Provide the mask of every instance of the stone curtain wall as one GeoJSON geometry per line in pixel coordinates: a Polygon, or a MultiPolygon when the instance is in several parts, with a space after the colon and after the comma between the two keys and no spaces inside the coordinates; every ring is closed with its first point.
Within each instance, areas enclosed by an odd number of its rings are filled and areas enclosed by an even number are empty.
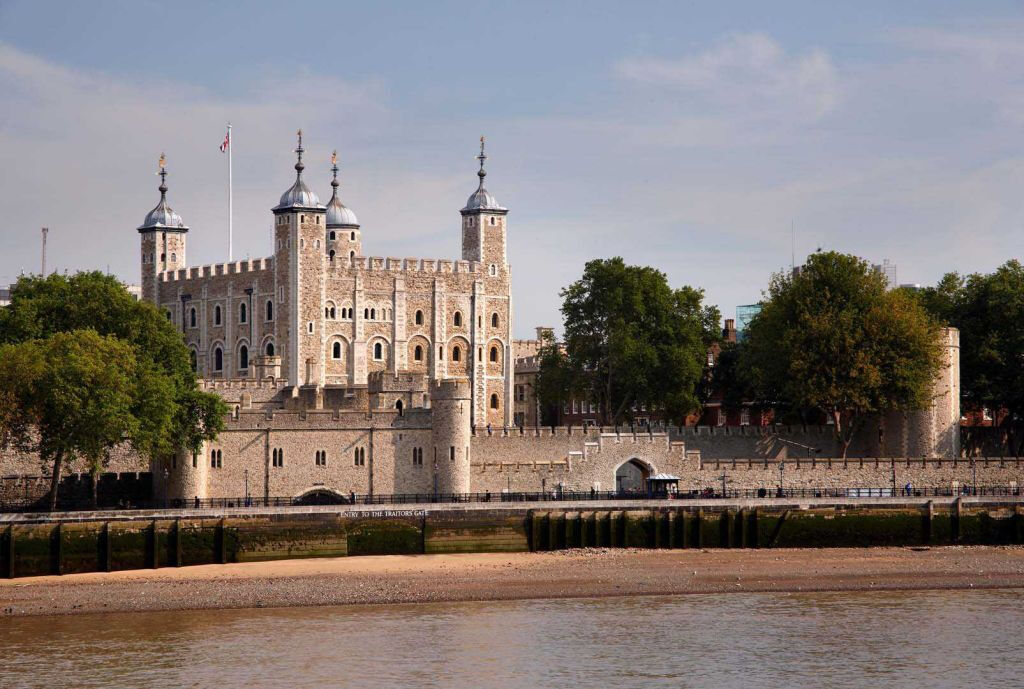
{"type": "Polygon", "coordinates": [[[773,433],[771,427],[711,428],[684,428],[682,433],[601,433],[595,430],[543,429],[537,435],[499,432],[477,432],[472,443],[472,491],[482,492],[555,490],[560,485],[569,490],[615,490],[615,469],[635,459],[651,473],[668,473],[680,477],[680,490],[721,488],[724,473],[728,489],[774,489],[779,483],[779,462],[784,462],[782,482],[787,488],[891,488],[894,468],[898,490],[908,482],[919,487],[949,487],[955,484],[977,485],[1010,487],[1024,484],[1024,463],[1021,459],[976,461],[930,458],[877,459],[865,456],[868,442],[851,445],[852,458],[840,459],[829,427],[790,428],[781,426],[773,433]],[[821,451],[808,453],[807,446],[821,451]]]}

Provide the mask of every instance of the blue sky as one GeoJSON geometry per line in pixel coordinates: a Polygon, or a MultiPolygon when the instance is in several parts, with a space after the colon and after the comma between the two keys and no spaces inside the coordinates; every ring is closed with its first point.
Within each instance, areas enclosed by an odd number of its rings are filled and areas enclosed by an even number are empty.
{"type": "Polygon", "coordinates": [[[39,267],[38,227],[51,226],[49,264],[62,269],[107,268],[130,282],[138,280],[136,227],[156,201],[155,162],[161,150],[168,155],[170,201],[190,225],[189,262],[202,265],[226,258],[225,161],[217,149],[227,119],[235,125],[235,257],[270,254],[271,206],[290,183],[294,129],[306,131],[307,177],[323,197],[329,196],[329,153],[337,147],[342,165],[342,198],[361,218],[366,254],[453,257],[459,252],[458,211],[475,185],[476,138],[489,137],[488,188],[508,207],[517,335],[527,336],[535,325],[559,323],[558,290],[578,276],[586,259],[616,255],[665,270],[673,284],[699,285],[728,318],[738,304],[756,301],[771,272],[790,264],[791,227],[795,228],[797,259],[819,246],[897,262],[900,282],[932,283],[948,270],[986,271],[1017,255],[1024,224],[1024,16],[1020,3],[656,3],[235,3],[139,2],[0,2],[0,281],[39,267]]]}

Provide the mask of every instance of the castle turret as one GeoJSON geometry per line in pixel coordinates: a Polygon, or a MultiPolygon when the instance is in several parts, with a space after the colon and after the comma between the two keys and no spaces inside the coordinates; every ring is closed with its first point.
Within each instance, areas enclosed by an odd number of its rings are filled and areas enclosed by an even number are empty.
{"type": "Polygon", "coordinates": [[[932,386],[931,403],[927,409],[905,412],[888,412],[884,419],[884,435],[875,451],[883,456],[910,457],[934,457],[955,458],[960,456],[960,356],[959,329],[948,327],[941,330],[940,339],[942,354],[940,369],[932,386]]]}
{"type": "Polygon", "coordinates": [[[281,344],[276,352],[282,357],[282,373],[292,385],[323,384],[324,320],[320,298],[302,298],[303,293],[317,297],[323,294],[325,264],[327,257],[324,245],[326,209],[302,180],[303,164],[302,130],[297,133],[298,139],[295,183],[282,195],[278,205],[271,209],[274,215],[275,257],[274,263],[278,317],[274,319],[275,341],[281,344]],[[316,380],[307,379],[307,371],[316,372],[316,380]]]}
{"type": "Polygon", "coordinates": [[[159,203],[147,214],[143,223],[137,229],[141,236],[141,274],[142,298],[153,303],[158,301],[157,286],[160,273],[186,267],[186,234],[189,228],[184,224],[182,218],[168,205],[166,197],[167,188],[166,183],[166,158],[162,153],[159,160],[159,173],[161,182],[158,188],[161,195],[159,203]]]}
{"type": "Polygon", "coordinates": [[[504,272],[507,266],[506,245],[506,218],[508,210],[498,204],[497,199],[484,188],[486,173],[484,166],[487,157],[484,151],[485,139],[480,137],[480,152],[477,157],[480,163],[480,168],[477,173],[479,180],[478,188],[468,199],[466,205],[460,212],[462,216],[462,260],[481,262],[492,276],[504,272]]]}
{"type": "Polygon", "coordinates": [[[445,380],[437,383],[431,390],[433,463],[434,473],[434,492],[443,494],[456,493],[468,493],[470,489],[471,398],[469,385],[463,381],[445,380]]]}
{"type": "Polygon", "coordinates": [[[331,182],[332,190],[332,196],[326,208],[327,244],[327,252],[330,260],[346,260],[362,255],[360,227],[356,214],[342,203],[338,195],[338,175],[337,154],[335,150],[331,157],[333,178],[331,182]]]}

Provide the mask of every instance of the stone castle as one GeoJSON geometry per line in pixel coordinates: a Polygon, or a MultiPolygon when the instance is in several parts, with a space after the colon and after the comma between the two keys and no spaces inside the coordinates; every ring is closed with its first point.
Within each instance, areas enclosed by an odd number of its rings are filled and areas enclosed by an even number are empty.
{"type": "MultiPolygon", "coordinates": [[[[336,159],[332,158],[332,196],[325,206],[305,182],[300,133],[294,182],[272,209],[272,257],[196,267],[186,264],[188,226],[167,203],[166,171],[161,158],[160,200],[140,227],[143,298],[155,303],[180,328],[204,388],[219,393],[232,409],[224,433],[197,453],[155,461],[151,468],[155,497],[190,502],[197,498],[282,497],[313,501],[343,501],[353,494],[432,494],[643,489],[644,480],[659,474],[678,477],[680,490],[713,487],[746,488],[854,486],[877,487],[906,479],[935,486],[977,481],[976,465],[959,457],[959,332],[950,328],[943,333],[947,362],[934,387],[934,405],[917,413],[889,415],[884,424],[864,428],[843,461],[829,427],[543,428],[514,421],[515,407],[533,404],[512,396],[518,359],[526,377],[535,365],[537,342],[512,339],[512,305],[507,248],[507,212],[485,188],[484,149],[481,141],[477,187],[461,210],[461,260],[364,256],[358,217],[339,199],[336,159]]],[[[1024,479],[1019,460],[982,469],[987,483],[1012,484],[1024,479]]],[[[27,476],[38,463],[24,458],[4,458],[3,474],[27,476]]],[[[127,455],[112,461],[112,471],[129,472],[144,468],[127,455]]]]}

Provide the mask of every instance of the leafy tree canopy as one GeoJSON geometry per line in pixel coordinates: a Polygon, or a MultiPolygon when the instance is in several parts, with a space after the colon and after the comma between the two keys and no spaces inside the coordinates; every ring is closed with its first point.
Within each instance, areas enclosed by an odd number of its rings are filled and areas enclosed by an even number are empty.
{"type": "MultiPolygon", "coordinates": [[[[0,310],[0,344],[25,345],[25,349],[5,348],[5,357],[17,355],[24,358],[36,350],[36,361],[46,375],[57,375],[60,370],[58,344],[69,354],[82,351],[82,346],[69,346],[74,337],[91,346],[98,341],[82,333],[91,332],[104,343],[96,352],[110,358],[110,364],[123,365],[132,382],[130,411],[135,417],[134,425],[120,433],[121,440],[128,441],[145,457],[164,455],[183,447],[197,452],[203,440],[213,438],[223,427],[226,407],[218,396],[200,391],[181,335],[153,304],[136,301],[116,279],[98,272],[83,272],[70,277],[55,274],[44,277],[22,277],[11,291],[11,304],[0,310]]],[[[68,439],[79,448],[65,456],[92,458],[102,455],[93,447],[85,448],[81,439],[68,439]]],[[[62,444],[62,440],[40,438],[40,452],[44,458],[53,458],[45,443],[62,444]]],[[[97,373],[98,377],[85,379],[100,387],[107,379],[97,373]]],[[[94,442],[108,442],[112,434],[98,434],[94,442]]],[[[78,353],[79,361],[86,362],[85,353],[78,353]]],[[[119,407],[110,411],[117,416],[119,407]]],[[[38,412],[38,405],[28,407],[38,412]]],[[[26,403],[33,398],[21,397],[26,403]]]]}
{"type": "Polygon", "coordinates": [[[923,289],[918,297],[935,318],[960,329],[961,386],[964,405],[974,409],[986,407],[994,411],[1007,410],[1003,423],[1016,428],[1024,423],[1024,330],[1020,325],[1024,320],[1024,266],[1012,259],[989,274],[973,274],[963,277],[955,273],[945,275],[936,287],[923,289]]]}
{"type": "Polygon", "coordinates": [[[775,406],[821,410],[830,416],[844,455],[852,436],[867,415],[877,412],[922,409],[930,403],[931,387],[942,360],[937,325],[915,298],[899,290],[887,291],[883,276],[870,271],[866,262],[853,256],[832,252],[813,253],[797,274],[776,274],[772,278],[760,313],[750,323],[740,359],[741,377],[758,398],[775,406]]]}
{"type": "Polygon", "coordinates": [[[680,418],[699,406],[697,387],[705,371],[707,347],[719,337],[720,315],[716,307],[703,305],[703,291],[689,287],[671,288],[664,273],[649,267],[629,266],[619,257],[588,262],[581,278],[563,290],[564,354],[551,349],[541,363],[540,380],[553,383],[542,387],[543,401],[559,401],[559,394],[579,394],[599,403],[604,423],[616,423],[631,416],[631,408],[639,403],[666,412],[666,418],[680,418]]]}

